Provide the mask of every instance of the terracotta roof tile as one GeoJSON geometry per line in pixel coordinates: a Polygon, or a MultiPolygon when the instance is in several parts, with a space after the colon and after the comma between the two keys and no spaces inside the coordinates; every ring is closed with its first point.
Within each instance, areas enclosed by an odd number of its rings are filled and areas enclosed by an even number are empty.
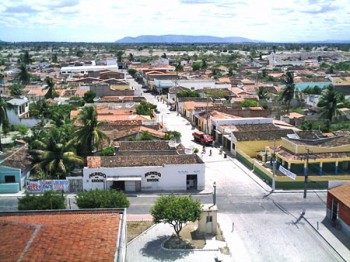
{"type": "Polygon", "coordinates": [[[78,211],[68,212],[62,211],[52,212],[30,212],[0,213],[0,225],[1,229],[0,240],[1,244],[0,249],[0,261],[7,261],[97,261],[113,261],[116,253],[119,223],[123,212],[120,210],[111,210],[107,211],[78,211]]]}

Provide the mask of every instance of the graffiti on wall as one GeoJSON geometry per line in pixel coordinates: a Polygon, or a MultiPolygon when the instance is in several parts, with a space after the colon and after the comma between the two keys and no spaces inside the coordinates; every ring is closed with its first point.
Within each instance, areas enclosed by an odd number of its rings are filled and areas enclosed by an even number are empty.
{"type": "Polygon", "coordinates": [[[26,191],[29,193],[43,193],[43,192],[51,190],[56,191],[62,191],[67,192],[68,190],[68,186],[69,182],[66,180],[39,180],[35,181],[27,180],[26,183],[26,191]]]}

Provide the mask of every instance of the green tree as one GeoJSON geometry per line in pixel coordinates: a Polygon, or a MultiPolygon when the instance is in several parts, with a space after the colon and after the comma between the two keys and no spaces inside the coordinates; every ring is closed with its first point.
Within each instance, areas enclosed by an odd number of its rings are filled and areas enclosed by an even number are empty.
{"type": "Polygon", "coordinates": [[[23,55],[22,55],[20,60],[22,60],[20,61],[26,65],[31,64],[32,62],[31,56],[30,55],[28,51],[25,51],[23,55]]]}
{"type": "Polygon", "coordinates": [[[101,155],[104,156],[111,156],[115,155],[115,151],[113,147],[110,146],[105,148],[101,151],[101,155]]]}
{"type": "Polygon", "coordinates": [[[153,217],[153,221],[156,223],[166,223],[172,225],[178,238],[183,226],[183,225],[189,221],[194,222],[200,219],[202,204],[198,200],[194,200],[191,196],[176,196],[172,194],[167,196],[160,196],[157,200],[154,205],[151,209],[151,213],[153,217]]]}
{"type": "Polygon", "coordinates": [[[157,108],[157,106],[147,102],[143,101],[136,107],[136,113],[140,115],[147,115],[152,117],[152,110],[157,108]]]}
{"type": "Polygon", "coordinates": [[[266,99],[268,98],[268,94],[265,88],[261,86],[260,87],[259,85],[257,94],[260,100],[261,99],[266,99]]]}
{"type": "Polygon", "coordinates": [[[95,189],[97,190],[91,190],[78,193],[75,199],[78,207],[82,209],[87,208],[125,208],[129,207],[130,203],[126,196],[123,192],[114,190],[101,190],[95,189]]]}
{"type": "Polygon", "coordinates": [[[93,91],[90,90],[88,91],[84,94],[83,99],[85,102],[86,103],[93,103],[94,101],[95,96],[96,98],[96,93],[93,91]]]}
{"type": "Polygon", "coordinates": [[[175,67],[175,71],[178,73],[183,71],[183,67],[180,60],[176,65],[175,67]]]}
{"type": "Polygon", "coordinates": [[[200,62],[194,62],[192,65],[192,69],[193,71],[197,71],[201,69],[202,67],[202,63],[200,62]]]}
{"type": "Polygon", "coordinates": [[[174,140],[179,143],[181,142],[181,138],[182,134],[180,132],[176,131],[167,131],[165,134],[165,139],[168,140],[174,140]]]}
{"type": "Polygon", "coordinates": [[[66,207],[66,200],[62,193],[61,192],[49,191],[45,191],[43,195],[36,195],[26,194],[24,197],[18,198],[18,210],[44,210],[61,209],[65,209],[66,207]]]}
{"type": "Polygon", "coordinates": [[[287,113],[289,113],[290,105],[291,102],[294,97],[295,91],[294,76],[293,72],[288,71],[286,74],[284,74],[282,81],[285,86],[281,94],[280,99],[286,106],[287,113]]]}
{"type": "Polygon", "coordinates": [[[9,90],[10,91],[10,95],[13,96],[21,96],[23,93],[23,88],[17,83],[13,83],[9,90]]]}
{"type": "Polygon", "coordinates": [[[259,103],[257,101],[249,99],[247,99],[242,102],[240,104],[241,107],[255,107],[259,106],[259,103]]]}
{"type": "Polygon", "coordinates": [[[118,52],[117,50],[116,57],[117,55],[117,60],[118,62],[122,62],[122,58],[124,54],[124,51],[120,50],[118,52]]]}
{"type": "Polygon", "coordinates": [[[161,58],[167,58],[166,52],[165,54],[164,52],[162,56],[161,54],[161,58]]]}
{"type": "Polygon", "coordinates": [[[17,74],[16,78],[20,83],[22,85],[26,85],[30,83],[30,79],[31,77],[29,73],[25,64],[21,64],[19,70],[21,71],[17,74]]]}
{"type": "Polygon", "coordinates": [[[334,120],[332,119],[337,119],[340,117],[341,113],[339,110],[342,106],[343,108],[345,99],[343,94],[337,92],[334,87],[333,85],[329,85],[326,90],[322,93],[321,97],[317,105],[319,107],[321,107],[320,113],[321,117],[323,117],[331,122],[334,120]]]}
{"type": "Polygon", "coordinates": [[[48,98],[54,99],[52,98],[57,97],[57,95],[54,88],[55,84],[52,78],[50,77],[46,77],[45,80],[46,85],[47,85],[46,89],[48,90],[45,96],[46,99],[50,99],[48,98]]]}
{"type": "Polygon", "coordinates": [[[128,73],[134,78],[135,78],[137,71],[136,70],[131,68],[132,69],[128,69],[128,73]]]}
{"type": "MultiPolygon", "coordinates": [[[[1,95],[0,96],[0,128],[4,131],[8,125],[7,105],[6,101],[5,101],[1,95]]],[[[4,149],[2,147],[1,139],[1,135],[0,138],[0,150],[4,149]]]]}
{"type": "Polygon", "coordinates": [[[53,53],[55,54],[52,54],[52,58],[51,59],[52,63],[58,63],[58,57],[57,53],[53,53]]]}
{"type": "Polygon", "coordinates": [[[143,141],[147,141],[152,140],[152,135],[147,131],[143,132],[142,132],[140,136],[140,140],[143,141]]]}
{"type": "Polygon", "coordinates": [[[190,90],[183,90],[176,93],[177,98],[178,97],[200,97],[200,94],[198,92],[190,90]]]}
{"type": "Polygon", "coordinates": [[[84,54],[84,51],[80,50],[79,49],[76,53],[76,57],[77,56],[80,58],[82,58],[84,54]]]}
{"type": "Polygon", "coordinates": [[[128,56],[129,61],[134,61],[134,55],[131,53],[129,53],[129,58],[128,56]]]}
{"type": "Polygon", "coordinates": [[[33,142],[36,143],[32,147],[37,149],[30,150],[31,155],[32,154],[34,162],[33,170],[39,170],[43,171],[46,177],[54,179],[64,178],[69,175],[75,164],[84,164],[84,159],[76,155],[74,148],[74,140],[68,140],[69,136],[61,129],[55,128],[51,128],[45,136],[38,140],[33,142]]]}
{"type": "Polygon", "coordinates": [[[76,121],[77,125],[78,125],[77,129],[74,134],[75,139],[78,145],[79,151],[83,156],[92,155],[93,150],[98,150],[102,149],[104,141],[109,141],[109,137],[97,128],[101,125],[101,122],[97,121],[97,112],[95,108],[91,106],[87,107],[84,107],[82,111],[80,112],[76,121]]]}

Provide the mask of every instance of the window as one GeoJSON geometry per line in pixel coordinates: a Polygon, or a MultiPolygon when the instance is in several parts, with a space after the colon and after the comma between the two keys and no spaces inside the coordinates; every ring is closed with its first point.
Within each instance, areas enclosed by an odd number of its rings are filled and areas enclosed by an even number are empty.
{"type": "Polygon", "coordinates": [[[15,183],[16,181],[15,180],[15,176],[5,176],[5,183],[15,183]]]}
{"type": "Polygon", "coordinates": [[[207,223],[212,222],[212,216],[208,216],[207,215],[206,220],[207,223]]]}

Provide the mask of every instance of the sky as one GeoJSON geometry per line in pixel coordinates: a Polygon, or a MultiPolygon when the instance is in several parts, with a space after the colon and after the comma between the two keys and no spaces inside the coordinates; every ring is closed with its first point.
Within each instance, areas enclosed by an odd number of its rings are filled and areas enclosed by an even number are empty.
{"type": "Polygon", "coordinates": [[[245,37],[251,39],[272,42],[288,42],[338,40],[350,40],[350,0],[99,0],[0,0],[0,40],[13,42],[26,41],[60,41],[83,42],[112,42],[127,36],[176,34],[187,35],[207,35],[224,37],[233,36],[245,37]]]}

